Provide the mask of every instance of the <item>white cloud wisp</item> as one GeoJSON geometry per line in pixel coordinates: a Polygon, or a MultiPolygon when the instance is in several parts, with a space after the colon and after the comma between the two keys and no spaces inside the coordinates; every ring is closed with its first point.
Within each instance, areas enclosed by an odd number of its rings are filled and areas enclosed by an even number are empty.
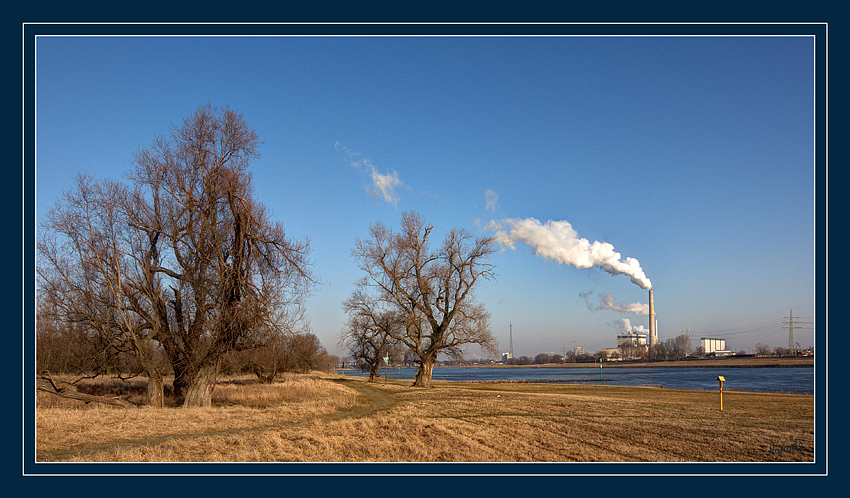
{"type": "Polygon", "coordinates": [[[364,158],[360,159],[361,154],[343,146],[339,141],[334,144],[335,149],[342,152],[346,155],[346,159],[350,166],[356,168],[363,174],[369,174],[371,181],[371,186],[367,190],[368,194],[377,199],[381,199],[395,206],[399,202],[399,197],[396,193],[396,189],[404,185],[395,170],[389,171],[385,174],[380,173],[378,169],[372,164],[368,158],[364,158]]]}
{"type": "Polygon", "coordinates": [[[395,189],[404,185],[399,178],[397,172],[393,170],[392,173],[382,174],[372,165],[366,159],[365,163],[371,170],[371,177],[374,189],[369,193],[375,197],[380,197],[387,202],[395,206],[399,199],[398,195],[395,193],[395,189]]]}
{"type": "Polygon", "coordinates": [[[487,189],[485,192],[485,210],[491,210],[494,214],[496,209],[498,200],[498,195],[495,191],[491,189],[487,189]]]}

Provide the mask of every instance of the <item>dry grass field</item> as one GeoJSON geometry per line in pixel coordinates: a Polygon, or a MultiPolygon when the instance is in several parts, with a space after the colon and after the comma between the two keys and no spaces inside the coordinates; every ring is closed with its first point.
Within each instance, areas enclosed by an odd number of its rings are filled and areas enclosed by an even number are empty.
{"type": "MultiPolygon", "coordinates": [[[[212,409],[125,408],[68,400],[40,391],[37,396],[36,439],[37,461],[133,462],[727,462],[814,461],[814,396],[725,391],[723,412],[719,410],[719,393],[646,387],[585,385],[436,382],[432,389],[409,388],[409,380],[370,385],[364,379],[315,373],[300,375],[290,374],[267,386],[248,376],[220,380],[213,395],[212,409]]],[[[97,381],[87,388],[100,394],[128,389],[121,381],[97,381]]],[[[140,402],[143,380],[131,387],[138,392],[140,402]]]]}

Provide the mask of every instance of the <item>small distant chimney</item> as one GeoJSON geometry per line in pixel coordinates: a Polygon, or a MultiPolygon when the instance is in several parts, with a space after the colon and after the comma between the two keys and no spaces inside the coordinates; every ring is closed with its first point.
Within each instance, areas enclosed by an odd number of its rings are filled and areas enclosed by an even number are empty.
{"type": "Polygon", "coordinates": [[[653,290],[649,290],[649,347],[652,348],[657,342],[656,318],[655,317],[654,299],[653,290]]]}

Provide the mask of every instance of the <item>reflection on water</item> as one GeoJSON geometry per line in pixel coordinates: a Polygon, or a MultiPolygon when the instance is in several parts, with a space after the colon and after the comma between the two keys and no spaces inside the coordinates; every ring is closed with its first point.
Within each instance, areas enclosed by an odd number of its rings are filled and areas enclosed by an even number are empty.
{"type": "MultiPolygon", "coordinates": [[[[693,368],[679,367],[594,367],[564,368],[552,367],[530,368],[495,368],[477,367],[473,368],[434,368],[433,380],[470,381],[520,380],[526,381],[584,383],[588,382],[627,386],[662,386],[666,388],[678,388],[704,390],[718,390],[717,376],[725,376],[724,391],[736,390],[809,394],[814,393],[814,367],[693,368]]],[[[417,371],[411,368],[390,368],[386,370],[388,378],[413,379],[417,371]]],[[[338,373],[349,375],[368,375],[359,371],[345,370],[338,373]]],[[[385,370],[381,369],[379,374],[383,377],[385,370]]]]}

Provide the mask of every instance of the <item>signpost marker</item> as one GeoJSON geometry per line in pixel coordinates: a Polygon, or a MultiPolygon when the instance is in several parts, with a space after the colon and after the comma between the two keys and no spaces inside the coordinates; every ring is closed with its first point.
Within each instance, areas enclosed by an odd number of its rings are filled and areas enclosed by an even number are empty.
{"type": "Polygon", "coordinates": [[[385,363],[385,386],[387,382],[387,375],[388,377],[387,371],[387,367],[389,358],[388,351],[383,358],[383,359],[385,363]]]}
{"type": "Polygon", "coordinates": [[[724,376],[718,376],[717,379],[719,381],[720,389],[720,411],[723,411],[723,403],[722,399],[723,387],[723,382],[726,380],[724,376]]]}

